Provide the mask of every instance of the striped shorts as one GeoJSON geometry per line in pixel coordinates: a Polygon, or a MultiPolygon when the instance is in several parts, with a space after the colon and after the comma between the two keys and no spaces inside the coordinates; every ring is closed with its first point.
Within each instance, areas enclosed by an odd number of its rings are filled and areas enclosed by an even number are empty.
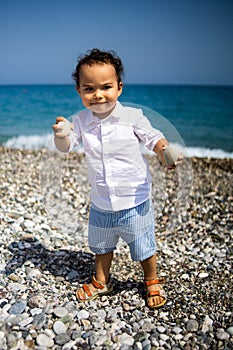
{"type": "Polygon", "coordinates": [[[96,254],[105,254],[114,250],[120,237],[129,245],[132,260],[137,261],[142,261],[154,255],[156,248],[154,229],[154,211],[152,202],[149,198],[148,200],[135,207],[118,211],[105,211],[96,207],[94,204],[91,205],[88,229],[88,238],[90,250],[96,254]]]}

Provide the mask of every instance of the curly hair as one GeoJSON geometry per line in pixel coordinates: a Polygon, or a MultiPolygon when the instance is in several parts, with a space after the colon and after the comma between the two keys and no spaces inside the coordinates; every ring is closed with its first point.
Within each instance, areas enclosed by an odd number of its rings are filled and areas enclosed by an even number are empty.
{"type": "Polygon", "coordinates": [[[124,68],[121,60],[117,54],[113,51],[102,51],[98,49],[95,48],[87,52],[84,56],[80,56],[78,59],[78,63],[77,63],[75,71],[72,73],[72,77],[76,83],[76,86],[79,86],[80,82],[80,68],[84,65],[88,65],[90,66],[96,63],[100,63],[111,64],[115,69],[118,81],[118,85],[122,80],[124,75],[124,68]]]}

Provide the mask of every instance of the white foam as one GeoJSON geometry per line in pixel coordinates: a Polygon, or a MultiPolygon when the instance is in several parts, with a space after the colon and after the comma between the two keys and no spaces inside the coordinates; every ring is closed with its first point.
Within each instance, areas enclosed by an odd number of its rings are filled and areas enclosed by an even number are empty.
{"type": "Polygon", "coordinates": [[[16,149],[20,149],[37,150],[44,148],[46,148],[49,143],[51,139],[51,134],[46,134],[48,135],[30,135],[28,136],[22,135],[8,139],[3,145],[4,147],[16,149]]]}
{"type": "MultiPolygon", "coordinates": [[[[38,150],[44,148],[50,149],[53,148],[53,134],[48,134],[44,135],[35,135],[23,136],[23,135],[11,138],[2,145],[8,148],[19,149],[38,150]]],[[[197,157],[201,158],[205,157],[210,158],[233,158],[233,152],[228,152],[221,149],[212,149],[200,147],[185,147],[185,149],[181,146],[179,146],[181,151],[182,151],[186,157],[197,157]]],[[[146,152],[143,150],[144,153],[149,153],[151,152],[146,152]]],[[[78,150],[81,151],[81,149],[78,150]]]]}
{"type": "Polygon", "coordinates": [[[222,159],[227,158],[233,158],[233,152],[228,152],[221,149],[213,149],[197,147],[188,147],[186,148],[188,157],[196,157],[201,158],[205,157],[210,158],[218,158],[222,159]]]}

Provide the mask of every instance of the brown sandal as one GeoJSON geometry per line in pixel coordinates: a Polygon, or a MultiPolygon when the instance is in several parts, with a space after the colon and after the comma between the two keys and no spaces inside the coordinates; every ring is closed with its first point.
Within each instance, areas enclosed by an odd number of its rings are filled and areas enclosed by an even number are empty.
{"type": "Polygon", "coordinates": [[[160,278],[152,280],[146,281],[144,281],[144,282],[146,290],[146,298],[148,307],[152,309],[162,307],[166,302],[167,301],[165,292],[162,287],[161,284],[164,283],[164,279],[160,278]],[[148,299],[155,296],[158,296],[163,299],[161,303],[151,306],[148,305],[148,299]],[[151,285],[159,285],[159,290],[149,291],[148,288],[149,286],[153,286],[151,285]]]}
{"type": "Polygon", "coordinates": [[[76,296],[79,302],[85,302],[96,299],[97,297],[102,295],[106,295],[112,292],[113,290],[113,285],[111,279],[107,284],[103,284],[97,281],[93,274],[92,279],[92,284],[96,289],[95,291],[91,291],[87,284],[85,284],[78,290],[76,292],[76,296]],[[83,289],[85,297],[86,298],[82,299],[80,298],[78,293],[80,290],[81,289],[83,289]]]}

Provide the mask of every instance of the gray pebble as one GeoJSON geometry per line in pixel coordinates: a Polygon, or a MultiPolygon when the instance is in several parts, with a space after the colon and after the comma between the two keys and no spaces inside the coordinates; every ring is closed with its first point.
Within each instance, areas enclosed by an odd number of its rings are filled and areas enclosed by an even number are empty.
{"type": "Polygon", "coordinates": [[[228,340],[230,336],[229,333],[225,332],[225,330],[221,328],[217,330],[216,335],[217,339],[222,340],[228,340]]]}
{"type": "Polygon", "coordinates": [[[227,328],[226,332],[231,336],[233,336],[233,326],[230,326],[232,327],[227,328]]]}
{"type": "Polygon", "coordinates": [[[199,324],[197,320],[192,319],[190,320],[186,323],[186,328],[187,332],[193,333],[191,332],[197,332],[199,327],[199,324]]]}
{"type": "Polygon", "coordinates": [[[57,334],[54,339],[55,343],[59,345],[63,345],[69,342],[70,341],[70,337],[69,335],[65,333],[60,333],[62,334],[57,334]]]}
{"type": "Polygon", "coordinates": [[[13,304],[10,310],[9,311],[10,314],[21,314],[23,313],[25,309],[27,304],[25,303],[27,302],[21,301],[20,302],[13,304]]]}
{"type": "Polygon", "coordinates": [[[53,311],[53,314],[54,312],[55,316],[60,317],[65,317],[68,313],[67,309],[63,307],[56,307],[53,311]]]}

